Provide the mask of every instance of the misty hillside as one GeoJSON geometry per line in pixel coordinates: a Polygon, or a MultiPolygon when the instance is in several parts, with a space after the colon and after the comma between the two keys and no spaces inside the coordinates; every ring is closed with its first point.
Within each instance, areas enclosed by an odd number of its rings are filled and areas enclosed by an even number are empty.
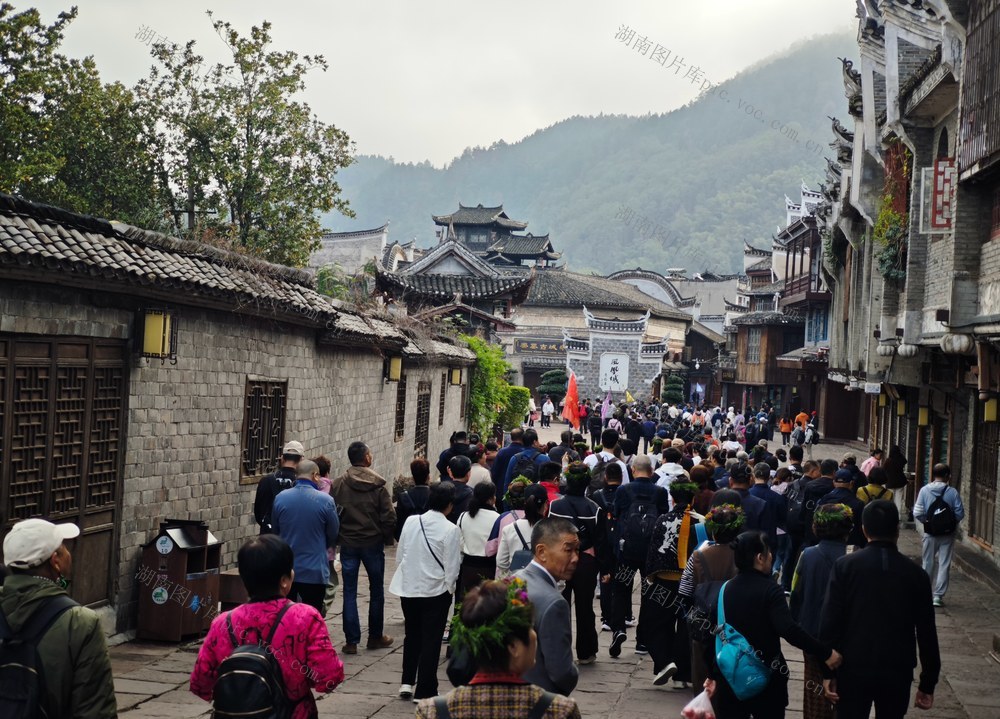
{"type": "Polygon", "coordinates": [[[719,91],[666,114],[641,117],[619,116],[573,117],[512,144],[500,142],[491,147],[468,149],[443,170],[424,165],[396,164],[382,157],[362,156],[338,178],[358,218],[327,217],[327,227],[339,232],[377,226],[390,219],[390,239],[429,247],[436,242],[431,214],[448,214],[462,204],[503,205],[512,218],[529,222],[528,232],[548,234],[572,269],[606,271],[635,266],[658,270],[678,266],[727,272],[742,268],[742,239],[767,245],[777,225],[785,223],[784,195],[798,201],[801,180],[814,187],[823,178],[831,137],[829,115],[847,119],[839,57],[850,57],[854,39],[846,35],[814,39],[748,70],[720,86],[719,91]],[[620,220],[622,206],[648,221],[648,228],[620,220]],[[788,138],[770,125],[785,125],[788,138]]]}

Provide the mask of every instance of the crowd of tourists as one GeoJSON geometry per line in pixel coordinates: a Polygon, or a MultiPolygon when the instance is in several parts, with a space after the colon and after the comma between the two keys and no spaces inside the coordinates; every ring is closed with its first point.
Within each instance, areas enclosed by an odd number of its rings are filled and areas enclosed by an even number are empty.
{"type": "MultiPolygon", "coordinates": [[[[568,427],[557,442],[542,443],[530,423],[512,430],[504,447],[459,430],[434,464],[417,457],[408,477],[390,484],[376,472],[372,450],[360,440],[347,447],[348,470],[332,478],[330,457],[308,457],[300,442],[287,442],[277,470],[259,481],[253,511],[261,533],[240,548],[237,564],[250,601],[214,619],[191,674],[191,691],[212,703],[218,717],[276,710],[296,719],[318,716],[313,691],[331,692],[345,679],[342,656],[387,649],[397,641],[384,632],[385,546],[398,542],[389,591],[400,598],[404,619],[399,698],[416,702],[418,717],[579,717],[573,696],[583,668],[598,660],[599,632],[610,632],[610,659],[629,649],[651,658],[650,684],[690,694],[685,716],[782,718],[788,703],[789,670],[780,639],[804,652],[805,679],[801,706],[805,718],[867,716],[873,704],[880,718],[905,715],[919,651],[918,708],[931,708],[940,665],[933,607],[944,603],[956,526],[965,514],[947,465],[937,465],[911,510],[924,529],[924,571],[897,551],[901,505],[891,477],[906,464],[898,449],[874,451],[860,465],[853,454],[819,460],[806,458],[806,448],[818,442],[816,415],[777,416],[772,408],[736,410],[630,405],[591,413],[596,444],[568,427]],[[340,591],[345,642],[337,652],[324,617],[340,591]],[[448,646],[448,677],[456,688],[444,695],[437,681],[443,644],[448,646]],[[364,632],[359,611],[358,585],[362,566],[370,584],[364,632]]],[[[0,601],[0,632],[35,634],[39,660],[51,682],[42,697],[52,716],[104,717],[116,715],[110,666],[96,614],[69,601],[64,588],[72,558],[64,542],[80,529],[39,520],[19,521],[3,541],[9,572],[0,601]]]]}

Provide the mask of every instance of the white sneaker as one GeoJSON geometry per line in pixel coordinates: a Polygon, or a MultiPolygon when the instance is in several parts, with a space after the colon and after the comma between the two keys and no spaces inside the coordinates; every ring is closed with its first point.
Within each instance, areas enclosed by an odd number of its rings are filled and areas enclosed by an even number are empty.
{"type": "Polygon", "coordinates": [[[638,620],[634,618],[630,619],[628,619],[625,623],[627,627],[636,627],[638,623],[638,620]]]}
{"type": "Polygon", "coordinates": [[[413,686],[406,684],[401,684],[398,692],[398,696],[402,699],[411,699],[413,696],[413,686]]]}
{"type": "Polygon", "coordinates": [[[675,663],[671,662],[662,670],[654,676],[653,683],[654,685],[659,686],[666,684],[674,675],[677,671],[677,667],[675,663]]]}

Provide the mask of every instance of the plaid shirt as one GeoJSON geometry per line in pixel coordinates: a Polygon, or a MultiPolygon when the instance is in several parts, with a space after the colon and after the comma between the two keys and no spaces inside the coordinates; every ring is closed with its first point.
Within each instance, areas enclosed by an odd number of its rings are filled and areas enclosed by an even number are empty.
{"type": "MultiPolygon", "coordinates": [[[[536,703],[543,696],[543,689],[531,684],[495,683],[485,683],[455,688],[446,697],[449,711],[453,719],[507,719],[527,716],[536,703]]],[[[581,715],[578,706],[573,699],[556,695],[544,715],[545,719],[580,719],[581,715]]],[[[416,712],[417,719],[435,719],[437,715],[433,698],[420,700],[416,712]]]]}

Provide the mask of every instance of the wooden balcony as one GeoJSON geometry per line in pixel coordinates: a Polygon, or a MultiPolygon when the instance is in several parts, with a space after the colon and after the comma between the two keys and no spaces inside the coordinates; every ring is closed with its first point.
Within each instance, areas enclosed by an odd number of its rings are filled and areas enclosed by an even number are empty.
{"type": "Polygon", "coordinates": [[[818,275],[805,274],[786,279],[785,287],[779,302],[779,307],[783,308],[790,307],[810,302],[831,302],[832,294],[829,290],[824,288],[818,275]]]}

